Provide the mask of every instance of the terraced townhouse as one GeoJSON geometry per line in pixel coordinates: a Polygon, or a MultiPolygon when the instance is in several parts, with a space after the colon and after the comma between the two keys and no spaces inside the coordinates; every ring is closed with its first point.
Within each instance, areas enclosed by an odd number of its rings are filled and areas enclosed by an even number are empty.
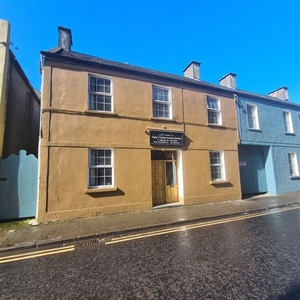
{"type": "Polygon", "coordinates": [[[262,193],[278,194],[299,190],[299,169],[297,159],[299,155],[299,106],[282,99],[282,90],[276,91],[267,96],[236,89],[236,74],[230,73],[220,79],[220,86],[202,81],[200,75],[200,63],[193,61],[183,70],[184,76],[169,74],[72,51],[72,30],[59,26],[58,46],[50,50],[41,52],[43,64],[42,71],[41,132],[39,160],[39,192],[37,216],[40,222],[146,210],[161,206],[186,205],[241,199],[243,194],[262,193]],[[296,124],[292,132],[289,127],[292,121],[296,124]],[[273,112],[268,116],[269,106],[273,112]],[[279,140],[279,127],[281,136],[279,140]]]}

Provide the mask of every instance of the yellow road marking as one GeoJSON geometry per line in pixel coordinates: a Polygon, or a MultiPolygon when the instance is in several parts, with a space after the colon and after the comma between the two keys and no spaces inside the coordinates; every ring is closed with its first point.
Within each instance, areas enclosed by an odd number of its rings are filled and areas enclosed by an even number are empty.
{"type": "Polygon", "coordinates": [[[51,249],[38,251],[34,251],[32,252],[14,255],[12,255],[4,257],[0,257],[0,264],[10,262],[28,259],[31,258],[39,257],[44,256],[67,252],[74,251],[75,247],[74,245],[72,246],[63,247],[51,249]]]}
{"type": "Polygon", "coordinates": [[[212,221],[190,225],[183,226],[167,229],[158,230],[149,232],[147,233],[143,233],[126,236],[114,238],[109,241],[105,243],[106,245],[129,241],[139,239],[166,234],[177,232],[185,230],[189,230],[199,228],[211,226],[243,220],[248,219],[265,216],[265,215],[269,215],[291,210],[299,209],[300,207],[293,207],[291,208],[284,208],[277,211],[267,212],[255,213],[248,215],[239,216],[220,220],[212,221]]]}

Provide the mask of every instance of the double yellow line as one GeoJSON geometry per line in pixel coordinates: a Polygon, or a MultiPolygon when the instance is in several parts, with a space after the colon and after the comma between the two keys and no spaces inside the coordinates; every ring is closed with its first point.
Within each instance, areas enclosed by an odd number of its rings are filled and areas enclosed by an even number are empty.
{"type": "Polygon", "coordinates": [[[38,251],[34,251],[32,252],[14,255],[7,256],[3,257],[0,257],[0,264],[17,261],[44,256],[57,254],[67,252],[74,251],[75,247],[74,245],[70,246],[69,246],[51,249],[38,251]]]}
{"type": "Polygon", "coordinates": [[[111,239],[111,240],[105,243],[106,245],[124,242],[139,239],[166,234],[168,234],[181,231],[194,229],[211,226],[227,223],[249,219],[278,213],[291,210],[298,209],[300,208],[300,207],[293,207],[291,208],[284,208],[277,211],[267,212],[255,213],[248,215],[239,216],[231,218],[228,218],[220,220],[211,221],[195,224],[183,226],[167,229],[153,231],[145,233],[136,234],[127,236],[120,237],[111,239]]]}

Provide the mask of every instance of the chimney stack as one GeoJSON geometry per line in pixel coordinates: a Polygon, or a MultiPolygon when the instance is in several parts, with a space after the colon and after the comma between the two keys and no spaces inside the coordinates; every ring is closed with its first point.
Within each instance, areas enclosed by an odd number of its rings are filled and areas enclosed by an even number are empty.
{"type": "Polygon", "coordinates": [[[184,77],[188,77],[193,79],[200,80],[200,67],[201,63],[194,61],[192,61],[184,70],[184,77]]]}
{"type": "Polygon", "coordinates": [[[58,46],[64,50],[67,51],[71,51],[72,41],[72,36],[71,29],[65,27],[59,26],[58,27],[59,37],[58,42],[58,46]]]}
{"type": "Polygon", "coordinates": [[[234,89],[236,89],[236,78],[237,74],[232,73],[228,73],[228,74],[222,77],[219,81],[220,85],[223,86],[228,87],[234,89]]]}
{"type": "Polygon", "coordinates": [[[268,94],[269,96],[278,98],[282,100],[289,101],[288,89],[287,87],[283,87],[281,88],[280,88],[268,94]]]}

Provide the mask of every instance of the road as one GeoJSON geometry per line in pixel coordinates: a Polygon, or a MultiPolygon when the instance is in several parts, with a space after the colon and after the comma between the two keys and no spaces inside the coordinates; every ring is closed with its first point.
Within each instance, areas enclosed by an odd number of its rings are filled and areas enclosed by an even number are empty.
{"type": "Polygon", "coordinates": [[[300,300],[300,208],[259,216],[245,216],[245,218],[221,220],[216,222],[191,224],[181,227],[164,228],[163,231],[144,232],[137,236],[115,237],[99,240],[82,242],[68,248],[62,248],[61,253],[43,251],[40,256],[14,261],[10,258],[0,264],[0,299],[201,299],[232,300],[241,299],[300,300]]]}

